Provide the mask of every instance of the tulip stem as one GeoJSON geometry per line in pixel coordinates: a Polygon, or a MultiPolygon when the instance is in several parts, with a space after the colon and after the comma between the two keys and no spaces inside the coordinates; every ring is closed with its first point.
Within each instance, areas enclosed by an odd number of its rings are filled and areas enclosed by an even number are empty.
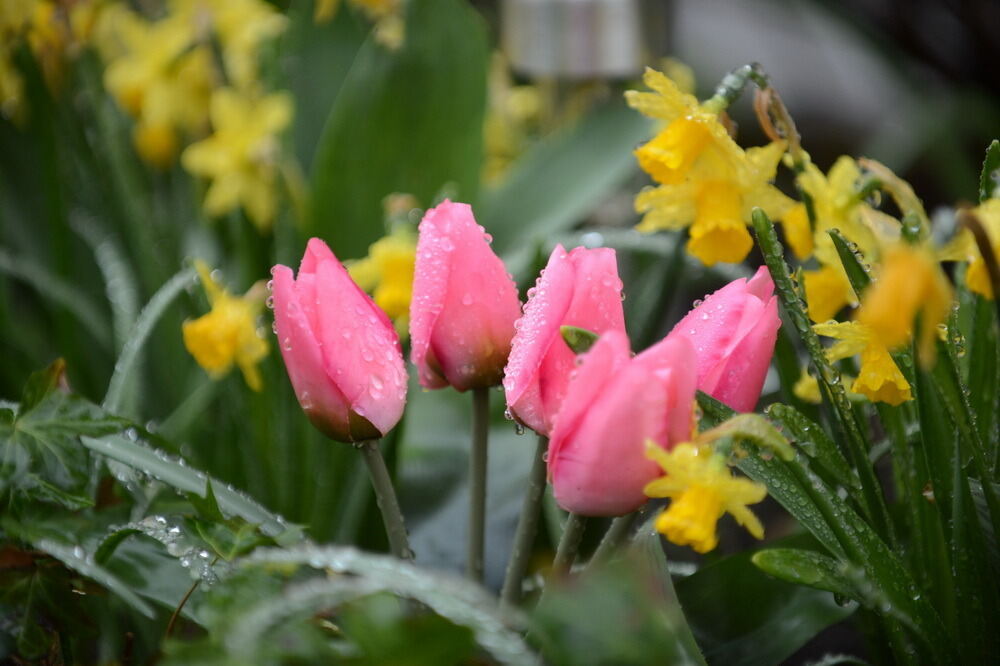
{"type": "Polygon", "coordinates": [[[615,518],[603,538],[587,566],[599,565],[610,559],[614,552],[626,539],[640,512],[637,511],[615,518]]]}
{"type": "Polygon", "coordinates": [[[378,440],[370,440],[360,444],[360,449],[367,465],[374,489],[377,503],[383,519],[391,551],[396,557],[406,560],[413,560],[413,553],[409,546],[408,538],[403,518],[389,472],[380,451],[378,440]]]}
{"type": "Polygon", "coordinates": [[[487,475],[487,459],[489,416],[489,388],[474,388],[473,393],[473,433],[470,457],[470,485],[471,495],[469,519],[467,575],[471,580],[479,582],[483,579],[487,475]]]}
{"type": "Polygon", "coordinates": [[[540,507],[546,484],[546,465],[545,456],[548,446],[548,438],[543,435],[538,435],[534,458],[528,480],[528,488],[523,500],[522,507],[514,539],[513,548],[506,572],[501,597],[502,605],[516,605],[520,600],[523,580],[531,553],[540,515],[540,507]]]}
{"type": "Polygon", "coordinates": [[[576,558],[578,548],[586,526],[586,517],[573,513],[569,513],[563,529],[562,535],[558,545],[556,555],[552,567],[554,576],[562,576],[569,572],[576,558]]]}

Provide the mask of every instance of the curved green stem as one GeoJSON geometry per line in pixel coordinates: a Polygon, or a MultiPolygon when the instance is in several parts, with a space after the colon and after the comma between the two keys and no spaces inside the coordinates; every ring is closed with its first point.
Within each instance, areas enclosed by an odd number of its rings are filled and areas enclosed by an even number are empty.
{"type": "Polygon", "coordinates": [[[487,474],[487,459],[489,416],[489,388],[475,388],[473,392],[473,434],[470,458],[470,488],[471,492],[470,505],[467,562],[466,574],[470,579],[478,582],[483,579],[487,474]]]}
{"type": "Polygon", "coordinates": [[[539,434],[534,458],[528,480],[528,488],[523,500],[521,513],[516,530],[512,552],[506,572],[500,601],[505,605],[512,605],[520,602],[522,581],[526,572],[532,545],[536,536],[541,504],[546,484],[546,467],[545,456],[548,446],[548,438],[539,434]]]}
{"type": "Polygon", "coordinates": [[[360,444],[359,448],[367,465],[375,492],[377,503],[381,513],[392,553],[401,559],[408,560],[413,560],[413,553],[409,546],[408,538],[402,514],[391,479],[378,445],[378,440],[370,440],[360,444]]]}

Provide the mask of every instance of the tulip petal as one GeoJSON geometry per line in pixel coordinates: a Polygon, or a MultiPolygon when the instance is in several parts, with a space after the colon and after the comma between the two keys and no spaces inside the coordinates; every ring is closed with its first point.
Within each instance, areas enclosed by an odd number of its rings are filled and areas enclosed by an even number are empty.
{"type": "Polygon", "coordinates": [[[609,332],[599,338],[592,348],[580,358],[580,365],[571,376],[566,395],[556,416],[550,437],[549,452],[549,477],[552,477],[552,461],[557,458],[562,444],[573,437],[584,415],[602,392],[616,372],[630,360],[630,350],[628,338],[623,332],[609,332]]]}
{"type": "Polygon", "coordinates": [[[574,435],[565,441],[551,441],[559,444],[554,451],[550,448],[549,463],[555,499],[566,510],[589,516],[617,516],[635,510],[645,502],[644,486],[659,475],[659,466],[645,455],[645,441],[650,440],[662,446],[666,443],[667,433],[663,416],[667,400],[667,388],[642,364],[629,363],[615,373],[611,382],[602,384],[600,396],[590,407],[580,421],[574,435]]]}
{"type": "Polygon", "coordinates": [[[681,336],[665,338],[636,357],[634,363],[646,364],[653,373],[662,378],[667,390],[666,406],[668,439],[663,443],[669,448],[678,443],[690,440],[694,427],[694,402],[697,383],[697,370],[694,347],[688,339],[681,336]]]}
{"type": "Polygon", "coordinates": [[[764,306],[755,324],[742,338],[739,343],[719,370],[714,397],[739,412],[748,412],[753,410],[759,398],[773,353],[778,330],[781,324],[777,311],[777,298],[773,296],[764,306]]]}
{"type": "Polygon", "coordinates": [[[323,348],[324,366],[328,375],[337,385],[349,402],[352,410],[366,419],[384,435],[400,420],[405,400],[405,372],[398,338],[393,327],[386,317],[350,278],[342,264],[335,259],[320,261],[316,267],[316,282],[323,287],[316,290],[317,336],[323,348]],[[384,399],[390,391],[394,398],[384,399]]]}
{"type": "Polygon", "coordinates": [[[412,360],[419,368],[422,386],[436,388],[443,385],[442,379],[460,391],[476,387],[487,387],[499,383],[514,333],[514,323],[520,315],[520,304],[516,287],[500,259],[491,249],[484,229],[475,222],[470,206],[446,201],[426,214],[420,225],[411,309],[412,360]]]}
{"type": "Polygon", "coordinates": [[[274,299],[274,313],[279,345],[294,390],[301,406],[314,425],[328,436],[337,439],[349,440],[348,415],[348,404],[344,396],[326,374],[320,349],[305,311],[300,305],[292,270],[288,266],[274,266],[272,287],[274,299]]]}
{"type": "Polygon", "coordinates": [[[518,322],[504,381],[508,404],[516,417],[537,432],[547,435],[551,430],[553,420],[565,395],[570,375],[575,365],[576,355],[562,340],[560,329],[562,325],[576,326],[601,334],[611,330],[625,331],[624,316],[621,301],[621,281],[618,276],[615,250],[607,248],[576,248],[568,253],[557,244],[529,297],[523,316],[518,322]]]}

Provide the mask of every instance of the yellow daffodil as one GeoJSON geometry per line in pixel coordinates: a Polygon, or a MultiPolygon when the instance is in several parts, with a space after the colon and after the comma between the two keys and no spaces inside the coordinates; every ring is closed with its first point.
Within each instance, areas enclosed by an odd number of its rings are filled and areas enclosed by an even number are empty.
{"type": "Polygon", "coordinates": [[[846,306],[857,304],[853,290],[841,265],[836,267],[825,265],[816,270],[803,271],[802,278],[809,317],[815,322],[824,322],[835,317],[838,312],[846,306]]]}
{"type": "Polygon", "coordinates": [[[894,349],[909,341],[913,323],[917,316],[921,317],[921,330],[918,345],[919,356],[922,362],[929,363],[934,359],[935,342],[934,338],[937,326],[945,320],[952,302],[952,289],[930,249],[900,243],[889,248],[883,255],[879,277],[865,293],[856,320],[870,329],[884,347],[894,349]]]}
{"type": "Polygon", "coordinates": [[[812,326],[818,335],[834,338],[839,341],[826,350],[827,358],[832,362],[860,354],[860,370],[850,389],[854,393],[864,395],[874,402],[878,401],[893,405],[898,405],[912,398],[911,387],[877,334],[868,326],[859,322],[836,322],[832,321],[812,326]]]}
{"type": "Polygon", "coordinates": [[[364,290],[371,293],[375,302],[393,321],[399,334],[404,336],[408,328],[410,303],[412,290],[416,248],[416,235],[412,229],[404,225],[399,225],[388,235],[380,239],[370,246],[368,256],[349,265],[348,270],[352,278],[364,290]]]}
{"type": "Polygon", "coordinates": [[[257,321],[263,309],[265,288],[262,283],[256,283],[243,297],[236,297],[227,292],[213,277],[204,262],[196,261],[196,267],[211,307],[210,312],[196,319],[185,321],[182,326],[184,344],[199,365],[215,379],[222,378],[235,363],[240,369],[248,386],[256,392],[262,389],[262,379],[257,364],[268,354],[268,344],[258,333],[257,321]]]}
{"type": "Polygon", "coordinates": [[[716,524],[727,511],[756,538],[763,539],[763,526],[747,506],[762,501],[766,495],[766,488],[748,479],[732,476],[724,456],[714,453],[708,446],[699,447],[689,443],[680,443],[668,452],[655,445],[647,445],[647,456],[659,464],[666,475],[647,484],[643,490],[647,496],[657,498],[667,497],[673,501],[657,518],[654,526],[674,544],[689,545],[699,553],[709,552],[717,546],[716,524]]]}
{"type": "Polygon", "coordinates": [[[261,229],[269,228],[276,210],[276,185],[280,147],[277,135],[288,126],[292,116],[292,100],[287,94],[276,93],[259,98],[250,97],[229,88],[222,88],[213,93],[210,109],[213,135],[188,147],[182,155],[182,164],[189,172],[212,180],[205,198],[204,207],[209,216],[224,215],[242,204],[250,218],[261,229]]]}
{"type": "Polygon", "coordinates": [[[658,182],[665,185],[681,183],[697,160],[703,156],[712,162],[713,168],[742,162],[742,151],[719,120],[719,111],[711,100],[703,106],[693,95],[681,91],[677,84],[663,73],[647,68],[642,81],[654,92],[625,91],[626,100],[631,107],[650,117],[664,122],[665,126],[655,137],[635,151],[640,166],[658,182]]]}
{"type": "Polygon", "coordinates": [[[648,188],[639,193],[635,201],[636,211],[645,214],[637,229],[644,231],[663,229],[680,229],[691,225],[687,251],[709,266],[717,262],[738,262],[744,259],[752,246],[752,240],[746,228],[753,208],[760,207],[772,217],[781,217],[794,203],[770,184],[785,147],[784,142],[776,142],[766,146],[751,148],[744,152],[736,146],[736,161],[726,166],[712,166],[711,161],[701,162],[693,167],[684,182],[648,188]]]}

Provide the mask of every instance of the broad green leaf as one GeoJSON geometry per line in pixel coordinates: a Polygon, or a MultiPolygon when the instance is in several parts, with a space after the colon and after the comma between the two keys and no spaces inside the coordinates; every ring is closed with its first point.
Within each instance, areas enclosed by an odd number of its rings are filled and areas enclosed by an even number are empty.
{"type": "Polygon", "coordinates": [[[453,623],[471,628],[479,645],[501,664],[532,664],[536,659],[514,628],[524,622],[518,614],[508,611],[501,614],[497,600],[478,585],[450,575],[421,568],[393,557],[368,554],[351,547],[323,547],[307,544],[283,549],[259,549],[243,560],[240,567],[300,566],[326,570],[339,576],[312,579],[288,589],[278,598],[264,599],[246,612],[226,638],[226,648],[235,656],[252,656],[254,641],[276,622],[294,613],[325,608],[378,592],[385,592],[419,601],[453,623]]]}
{"type": "MultiPolygon", "coordinates": [[[[781,663],[826,628],[850,616],[856,608],[853,604],[838,605],[831,594],[772,579],[753,566],[750,551],[716,559],[691,575],[677,579],[675,586],[686,616],[710,664],[741,665],[764,665],[781,663]]],[[[815,543],[804,535],[781,541],[790,545],[815,543]]]]}
{"type": "Polygon", "coordinates": [[[109,570],[98,564],[89,557],[82,547],[63,544],[49,538],[29,539],[34,547],[52,556],[69,568],[93,580],[125,601],[137,611],[149,618],[154,618],[154,610],[134,592],[129,585],[109,570]]]}
{"type": "Polygon", "coordinates": [[[65,364],[60,360],[47,369],[33,375],[24,390],[23,402],[16,410],[0,408],[0,490],[12,489],[44,501],[55,502],[73,510],[92,504],[87,488],[90,475],[90,457],[79,441],[80,435],[101,436],[122,431],[128,423],[110,415],[99,407],[79,396],[65,392],[59,387],[65,364]]]}
{"type": "Polygon", "coordinates": [[[122,436],[111,436],[102,438],[82,437],[83,444],[89,449],[159,480],[183,492],[200,494],[205,492],[209,481],[213,481],[212,486],[220,508],[228,513],[260,526],[263,532],[280,543],[294,543],[302,538],[300,528],[290,525],[281,517],[271,513],[251,498],[168,455],[122,436]]]}
{"type": "Polygon", "coordinates": [[[199,517],[205,520],[222,523],[226,520],[219,506],[213,490],[210,478],[206,483],[204,494],[191,493],[187,493],[187,497],[196,511],[199,517]]]}
{"type": "Polygon", "coordinates": [[[550,581],[533,615],[531,636],[540,645],[546,663],[556,666],[596,666],[606,664],[658,665],[663,664],[704,664],[673,591],[665,563],[652,558],[649,548],[659,548],[657,536],[601,566],[591,567],[572,580],[563,582],[550,581]]]}
{"type": "Polygon", "coordinates": [[[593,109],[576,124],[545,138],[521,157],[503,183],[483,193],[476,212],[478,221],[494,236],[494,249],[506,258],[512,267],[523,268],[527,258],[511,255],[534,247],[545,239],[578,223],[638,168],[631,150],[653,132],[649,120],[626,106],[623,98],[617,97],[593,109]]]}
{"type": "Polygon", "coordinates": [[[1000,140],[993,140],[987,150],[980,178],[979,195],[980,202],[997,196],[997,190],[1000,185],[1000,140]]]}
{"type": "Polygon", "coordinates": [[[390,51],[370,37],[358,52],[333,104],[318,146],[311,174],[310,232],[327,240],[341,259],[363,256],[370,244],[383,234],[382,198],[394,192],[407,192],[428,205],[445,184],[454,183],[457,197],[466,202],[476,199],[481,161],[488,49],[482,18],[463,0],[424,0],[406,3],[406,41],[399,51],[390,51]]]}
{"type": "Polygon", "coordinates": [[[307,0],[292,1],[289,11],[290,25],[281,40],[282,54],[281,61],[287,86],[295,100],[295,118],[292,129],[295,151],[300,163],[308,169],[312,162],[319,138],[332,106],[356,56],[372,27],[371,22],[362,16],[348,3],[342,3],[334,17],[326,23],[318,23],[314,18],[315,1],[307,0]]]}

